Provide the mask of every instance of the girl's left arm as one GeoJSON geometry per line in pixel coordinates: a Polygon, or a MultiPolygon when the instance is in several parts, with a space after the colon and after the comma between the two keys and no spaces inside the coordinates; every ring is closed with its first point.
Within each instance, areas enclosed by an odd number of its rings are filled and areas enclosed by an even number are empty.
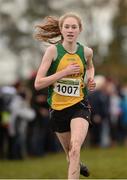
{"type": "Polygon", "coordinates": [[[87,62],[86,71],[86,75],[87,87],[89,91],[93,91],[94,90],[96,85],[94,80],[95,70],[92,59],[93,57],[93,50],[91,48],[85,47],[84,50],[85,55],[87,62]]]}

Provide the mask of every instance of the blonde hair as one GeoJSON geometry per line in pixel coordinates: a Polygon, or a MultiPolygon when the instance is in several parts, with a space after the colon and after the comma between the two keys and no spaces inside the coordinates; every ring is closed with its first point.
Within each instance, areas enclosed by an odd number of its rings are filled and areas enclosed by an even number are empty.
{"type": "Polygon", "coordinates": [[[67,13],[65,14],[58,19],[58,18],[51,16],[47,16],[42,23],[39,24],[34,27],[37,29],[37,30],[34,35],[35,39],[42,41],[48,42],[52,44],[56,44],[58,42],[63,40],[63,38],[60,29],[61,31],[61,29],[66,18],[71,17],[75,18],[77,21],[79,25],[80,31],[82,28],[82,24],[81,19],[77,14],[73,13],[67,13]],[[59,38],[59,40],[52,40],[55,38],[59,38]]]}

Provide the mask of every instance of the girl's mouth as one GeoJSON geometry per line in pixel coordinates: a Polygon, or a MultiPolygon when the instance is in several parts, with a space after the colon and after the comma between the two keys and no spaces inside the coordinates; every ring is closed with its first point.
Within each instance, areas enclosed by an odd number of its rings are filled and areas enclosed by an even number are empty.
{"type": "Polygon", "coordinates": [[[68,34],[67,37],[71,37],[70,38],[74,37],[74,35],[68,34]]]}

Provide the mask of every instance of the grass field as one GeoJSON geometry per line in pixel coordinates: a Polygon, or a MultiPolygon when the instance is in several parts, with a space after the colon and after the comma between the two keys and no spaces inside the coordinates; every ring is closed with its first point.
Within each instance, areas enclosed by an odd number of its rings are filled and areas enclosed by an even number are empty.
{"type": "MultiPolygon", "coordinates": [[[[30,158],[20,161],[8,161],[6,160],[0,161],[0,179],[11,179],[9,178],[17,179],[22,178],[27,179],[31,178],[36,179],[42,178],[40,179],[62,179],[67,178],[67,166],[65,157],[64,153],[60,153],[56,154],[49,154],[44,157],[40,158],[30,158]]],[[[117,148],[95,149],[89,149],[89,148],[81,150],[81,157],[82,161],[86,163],[90,169],[91,173],[90,177],[87,179],[101,179],[105,178],[107,179],[116,178],[120,179],[125,178],[126,180],[127,176],[127,148],[123,147],[117,147],[117,148]]],[[[83,178],[82,176],[81,179],[83,178]]]]}

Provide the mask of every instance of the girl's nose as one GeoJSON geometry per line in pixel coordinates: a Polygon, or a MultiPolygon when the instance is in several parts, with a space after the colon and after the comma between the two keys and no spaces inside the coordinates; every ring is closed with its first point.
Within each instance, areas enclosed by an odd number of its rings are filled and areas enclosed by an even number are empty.
{"type": "Polygon", "coordinates": [[[70,28],[67,30],[72,31],[73,30],[72,27],[68,27],[70,28]]]}

